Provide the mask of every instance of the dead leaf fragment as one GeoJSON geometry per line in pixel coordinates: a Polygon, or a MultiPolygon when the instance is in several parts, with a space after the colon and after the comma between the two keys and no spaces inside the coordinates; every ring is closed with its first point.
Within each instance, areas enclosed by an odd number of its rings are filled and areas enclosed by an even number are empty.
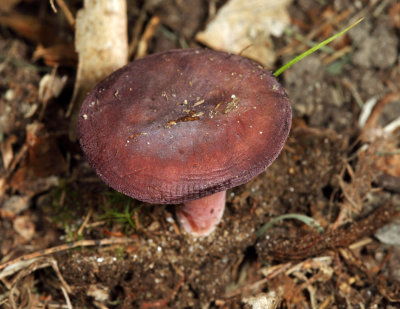
{"type": "Polygon", "coordinates": [[[15,195],[10,197],[3,203],[1,207],[0,216],[3,218],[7,218],[12,219],[16,217],[17,215],[26,210],[29,206],[29,197],[25,196],[24,196],[15,195]]]}
{"type": "Polygon", "coordinates": [[[15,219],[13,223],[14,230],[20,235],[27,241],[31,240],[32,239],[35,232],[35,226],[33,222],[32,221],[30,216],[24,215],[26,216],[20,216],[15,219]]]}
{"type": "Polygon", "coordinates": [[[202,43],[209,46],[214,49],[239,54],[257,61],[267,67],[271,67],[276,58],[272,42],[269,36],[281,36],[285,28],[289,25],[290,19],[286,8],[292,0],[273,0],[269,1],[257,0],[250,0],[246,1],[238,0],[231,0],[219,10],[215,18],[207,26],[205,30],[197,34],[196,39],[202,43]]]}
{"type": "Polygon", "coordinates": [[[243,298],[242,301],[253,309],[276,309],[280,302],[280,298],[275,291],[272,291],[267,294],[265,293],[261,293],[255,296],[247,297],[243,298]]]}
{"type": "Polygon", "coordinates": [[[11,135],[5,140],[1,143],[1,151],[3,162],[3,164],[6,170],[7,170],[11,163],[14,157],[12,146],[17,141],[17,137],[15,135],[11,135]]]}
{"type": "Polygon", "coordinates": [[[38,94],[39,100],[43,101],[41,102],[46,102],[53,98],[57,98],[60,94],[64,87],[67,81],[67,76],[65,75],[62,77],[56,76],[58,75],[53,76],[52,74],[47,74],[45,75],[44,75],[39,84],[39,90],[38,94]]]}
{"type": "Polygon", "coordinates": [[[99,284],[97,285],[94,284],[90,285],[87,291],[87,295],[93,297],[96,301],[103,302],[109,300],[109,296],[110,291],[109,291],[108,287],[99,284]]]}
{"type": "Polygon", "coordinates": [[[78,57],[73,44],[68,44],[63,43],[45,47],[42,45],[38,45],[33,55],[33,60],[36,61],[42,58],[47,66],[53,66],[60,65],[64,66],[75,67],[77,62],[78,57]]]}
{"type": "Polygon", "coordinates": [[[58,184],[58,175],[64,172],[67,166],[64,158],[59,149],[55,138],[47,133],[43,124],[38,122],[35,122],[27,126],[27,138],[26,143],[28,150],[28,155],[21,163],[19,168],[12,177],[10,184],[12,188],[31,196],[49,189],[51,187],[58,184]]]}

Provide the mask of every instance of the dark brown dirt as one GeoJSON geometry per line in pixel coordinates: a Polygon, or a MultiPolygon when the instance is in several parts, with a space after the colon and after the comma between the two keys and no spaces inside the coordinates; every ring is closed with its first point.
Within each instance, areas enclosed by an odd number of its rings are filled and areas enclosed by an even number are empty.
{"type": "MultiPolygon", "coordinates": [[[[386,5],[371,1],[314,1],[298,0],[291,4],[292,31],[305,37],[313,31],[318,32],[311,40],[321,41],[363,15],[366,20],[332,44],[333,53],[348,47],[347,53],[333,61],[329,52],[317,52],[286,71],[281,79],[291,99],[294,117],[291,133],[281,155],[266,171],[246,184],[228,191],[226,210],[221,223],[210,237],[196,239],[182,233],[177,225],[173,206],[150,205],[123,197],[106,187],[89,167],[77,143],[68,140],[69,119],[64,117],[72,94],[76,67],[71,61],[59,64],[58,75],[70,78],[59,98],[50,100],[41,119],[42,103],[38,100],[39,83],[43,75],[53,70],[41,60],[33,61],[32,54],[41,40],[0,21],[0,143],[2,147],[0,172],[0,264],[28,253],[83,239],[101,240],[114,236],[130,237],[131,242],[117,245],[75,248],[52,255],[60,269],[60,274],[50,267],[33,271],[27,266],[17,274],[0,278],[0,306],[11,309],[10,290],[15,294],[16,308],[31,302],[32,308],[65,304],[60,281],[61,276],[72,289],[68,293],[74,308],[393,308],[400,306],[400,239],[391,244],[375,237],[374,231],[393,220],[398,229],[398,211],[400,206],[399,129],[383,136],[381,128],[400,116],[400,87],[399,40],[400,28],[396,14],[400,9],[397,1],[385,1],[386,5]],[[279,221],[258,238],[256,233],[267,222],[287,213],[304,215],[317,221],[325,231],[320,234],[312,227],[294,219],[279,221]],[[359,121],[364,104],[371,100],[379,102],[367,124],[360,128],[359,121]],[[255,306],[264,299],[276,300],[277,306],[255,306]],[[130,211],[130,223],[115,216],[130,211]],[[13,160],[6,165],[11,150],[13,160]],[[17,224],[18,220],[22,221],[22,229],[17,224]]],[[[192,1],[189,7],[184,1],[148,1],[146,21],[155,14],[161,17],[161,23],[152,40],[150,52],[182,47],[182,41],[192,47],[200,46],[193,38],[196,32],[206,25],[209,1],[192,1]]],[[[36,15],[40,12],[60,27],[60,40],[71,44],[72,31],[43,4],[36,4],[31,1],[19,1],[12,12],[36,15]]],[[[305,42],[288,35],[274,39],[280,62],[285,62],[307,48],[305,42]]],[[[129,3],[130,30],[143,8],[143,1],[129,3]]],[[[76,11],[82,4],[78,1],[70,1],[71,10],[76,11]]],[[[225,1],[215,1],[217,9],[225,1]]]]}

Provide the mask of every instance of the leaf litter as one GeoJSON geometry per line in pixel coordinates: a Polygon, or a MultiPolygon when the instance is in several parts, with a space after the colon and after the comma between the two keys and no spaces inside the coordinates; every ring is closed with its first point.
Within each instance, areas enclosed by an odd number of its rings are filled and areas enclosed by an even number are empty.
{"type": "MultiPolygon", "coordinates": [[[[0,181],[0,304],[6,308],[17,308],[30,301],[40,306],[131,308],[258,308],[262,306],[269,308],[323,308],[388,306],[394,308],[400,301],[398,232],[399,190],[399,96],[400,74],[395,34],[399,27],[396,12],[400,9],[396,1],[377,2],[365,0],[363,8],[353,1],[318,2],[298,1],[281,8],[286,21],[282,27],[288,29],[272,39],[263,34],[265,44],[253,45],[252,49],[269,47],[273,56],[268,65],[278,67],[275,60],[286,62],[316,42],[320,42],[363,16],[365,27],[375,30],[370,37],[359,41],[365,31],[355,27],[352,32],[320,52],[301,61],[283,74],[282,79],[292,101],[295,118],[291,134],[282,154],[268,170],[247,184],[229,191],[227,211],[222,222],[213,235],[204,239],[191,239],[180,232],[171,207],[151,205],[131,200],[130,229],[118,220],[104,219],[104,206],[111,207],[108,213],[126,215],[125,203],[116,202],[85,161],[76,142],[70,140],[71,117],[66,117],[73,91],[84,86],[83,78],[76,78],[76,53],[71,48],[55,48],[74,44],[74,31],[61,6],[67,4],[73,16],[81,8],[81,4],[59,0],[52,4],[59,9],[57,14],[45,0],[42,6],[29,1],[9,1],[1,9],[0,59],[0,140],[1,148],[0,181]],[[311,227],[297,220],[289,219],[276,223],[259,239],[255,233],[266,223],[290,212],[309,217],[324,228],[320,235],[311,227]],[[380,41],[383,63],[369,56],[367,47],[380,41]]],[[[231,21],[226,8],[235,1],[194,1],[189,11],[183,1],[145,1],[142,6],[128,2],[128,25],[136,35],[130,47],[130,58],[171,48],[201,47],[198,38],[208,30],[231,21]],[[215,17],[214,21],[207,21],[206,14],[215,17]]],[[[243,8],[243,22],[248,26],[237,29],[261,29],[257,19],[248,18],[243,8]]],[[[248,40],[250,32],[239,32],[238,42],[248,40]]],[[[244,45],[229,51],[246,55],[244,45]]],[[[216,48],[221,38],[206,43],[216,48]]],[[[247,7],[255,15],[257,2],[247,7]]],[[[104,40],[111,39],[104,31],[104,40]]],[[[80,67],[86,59],[79,58],[80,67]]]]}

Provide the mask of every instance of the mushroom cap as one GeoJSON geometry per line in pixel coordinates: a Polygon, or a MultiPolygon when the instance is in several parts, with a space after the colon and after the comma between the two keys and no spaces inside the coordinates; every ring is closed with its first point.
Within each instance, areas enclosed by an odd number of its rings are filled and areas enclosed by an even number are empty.
{"type": "Polygon", "coordinates": [[[78,125],[80,144],[89,162],[101,179],[114,189],[139,200],[152,203],[172,204],[200,198],[245,183],[263,171],[275,160],[282,148],[289,132],[291,123],[291,107],[285,91],[272,74],[253,61],[228,53],[202,49],[169,50],[151,55],[131,63],[114,72],[95,87],[84,100],[80,113],[78,125]]]}

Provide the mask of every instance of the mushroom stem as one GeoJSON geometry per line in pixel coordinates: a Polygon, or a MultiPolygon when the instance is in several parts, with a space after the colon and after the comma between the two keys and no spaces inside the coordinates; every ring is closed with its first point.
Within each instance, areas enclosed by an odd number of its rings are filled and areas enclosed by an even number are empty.
{"type": "Polygon", "coordinates": [[[214,230],[216,226],[221,220],[224,211],[226,198],[226,191],[222,191],[199,199],[186,202],[177,208],[176,214],[180,224],[186,232],[194,236],[207,236],[214,230]]]}

